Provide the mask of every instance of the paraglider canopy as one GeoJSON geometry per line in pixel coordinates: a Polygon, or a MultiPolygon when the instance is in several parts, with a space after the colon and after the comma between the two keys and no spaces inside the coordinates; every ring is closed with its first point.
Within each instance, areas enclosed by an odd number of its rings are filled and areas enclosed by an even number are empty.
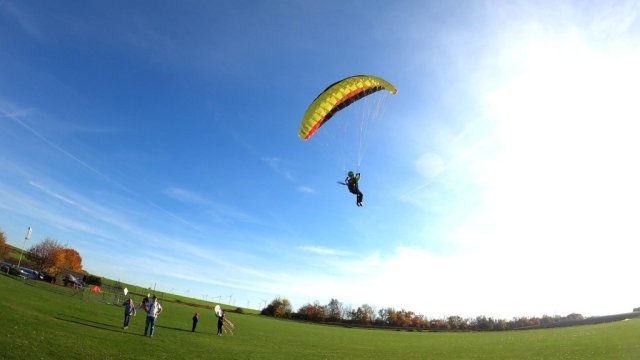
{"type": "Polygon", "coordinates": [[[359,100],[378,91],[386,90],[393,94],[397,93],[395,86],[383,79],[375,76],[367,75],[359,75],[346,78],[331,85],[314,100],[307,110],[302,120],[298,136],[304,140],[308,140],[318,129],[339,111],[359,100]]]}

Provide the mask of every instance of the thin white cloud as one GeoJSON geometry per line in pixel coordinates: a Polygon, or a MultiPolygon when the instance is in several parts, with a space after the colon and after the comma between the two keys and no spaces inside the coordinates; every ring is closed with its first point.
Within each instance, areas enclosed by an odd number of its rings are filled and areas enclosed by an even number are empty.
{"type": "Polygon", "coordinates": [[[303,247],[298,247],[298,249],[303,251],[310,252],[321,255],[343,255],[346,253],[331,249],[314,246],[301,246],[303,247]]]}
{"type": "Polygon", "coordinates": [[[208,204],[209,202],[201,195],[195,192],[180,188],[173,187],[169,188],[165,188],[162,192],[166,195],[172,198],[186,203],[201,204],[208,204]]]}
{"type": "Polygon", "coordinates": [[[405,194],[399,197],[399,199],[402,199],[411,194],[429,185],[431,183],[429,182],[426,183],[421,185],[405,194]]]}
{"type": "Polygon", "coordinates": [[[427,153],[422,155],[416,162],[416,168],[418,172],[426,178],[432,178],[436,176],[443,170],[445,165],[443,159],[439,155],[431,153],[427,153]]]}
{"type": "MultiPolygon", "coordinates": [[[[0,117],[1,118],[26,117],[31,115],[37,110],[34,108],[25,108],[27,109],[22,109],[14,111],[10,113],[6,112],[2,115],[0,117]]],[[[2,107],[8,104],[3,103],[2,107]]]]}
{"type": "Polygon", "coordinates": [[[37,183],[33,181],[29,181],[29,184],[47,194],[51,196],[67,203],[71,205],[77,206],[79,204],[78,203],[56,192],[54,192],[37,183]]]}
{"type": "Polygon", "coordinates": [[[32,37],[37,39],[41,39],[41,33],[33,20],[26,13],[22,11],[11,2],[4,5],[4,9],[10,13],[18,22],[23,30],[32,37]]]}
{"type": "Polygon", "coordinates": [[[288,180],[294,180],[294,178],[293,173],[289,170],[284,168],[283,166],[283,162],[281,159],[274,157],[263,157],[262,160],[263,161],[267,164],[277,173],[281,176],[288,180]]]}
{"type": "Polygon", "coordinates": [[[300,186],[296,189],[298,189],[298,191],[309,193],[315,193],[315,190],[313,188],[305,186],[300,186]]]}
{"type": "Polygon", "coordinates": [[[591,25],[591,29],[596,37],[607,38],[611,37],[618,38],[626,34],[631,30],[633,25],[637,22],[640,11],[640,4],[635,1],[626,1],[624,2],[610,2],[604,11],[600,12],[591,25]]]}
{"type": "Polygon", "coordinates": [[[239,221],[242,222],[258,224],[266,224],[266,222],[255,217],[245,212],[234,207],[223,204],[209,199],[206,195],[182,188],[174,187],[163,189],[163,193],[171,198],[184,203],[200,205],[203,207],[203,212],[216,222],[221,223],[226,223],[239,221]]]}
{"type": "MultiPolygon", "coordinates": [[[[63,149],[57,145],[13,114],[0,107],[0,110],[4,115],[12,120],[55,149],[98,176],[128,193],[138,198],[142,198],[140,195],[129,188],[114,180],[78,158],[69,152],[63,149]]],[[[148,200],[143,200],[148,204],[169,215],[175,219],[191,227],[202,231],[202,229],[198,228],[195,224],[191,223],[158,205],[148,200]]]]}

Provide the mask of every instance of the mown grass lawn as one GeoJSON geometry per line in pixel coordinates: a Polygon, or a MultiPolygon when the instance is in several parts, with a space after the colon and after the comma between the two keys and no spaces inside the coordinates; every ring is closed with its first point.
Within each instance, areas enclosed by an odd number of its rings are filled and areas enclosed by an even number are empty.
{"type": "Polygon", "coordinates": [[[154,338],[143,337],[144,313],[140,312],[132,321],[128,330],[122,330],[123,307],[83,300],[70,296],[71,292],[61,292],[53,285],[35,287],[0,274],[0,359],[230,359],[536,359],[640,359],[640,319],[606,324],[553,329],[481,333],[438,333],[355,329],[299,323],[255,316],[228,313],[228,318],[235,323],[234,336],[216,336],[216,319],[212,311],[195,308],[181,304],[165,302],[165,310],[159,317],[154,338]],[[200,323],[195,333],[191,333],[191,318],[196,311],[201,313],[200,323]]]}

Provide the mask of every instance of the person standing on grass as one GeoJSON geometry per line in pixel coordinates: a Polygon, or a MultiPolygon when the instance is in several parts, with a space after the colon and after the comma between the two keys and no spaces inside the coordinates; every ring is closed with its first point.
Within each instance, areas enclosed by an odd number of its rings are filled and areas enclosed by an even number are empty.
{"type": "Polygon", "coordinates": [[[192,331],[194,333],[199,320],[199,313],[195,313],[192,320],[193,320],[192,331]]]}
{"type": "Polygon", "coordinates": [[[150,337],[153,337],[157,316],[163,311],[162,306],[158,303],[156,294],[154,295],[151,301],[147,302],[144,306],[144,309],[147,313],[144,335],[145,337],[149,332],[150,337]]]}
{"type": "Polygon", "coordinates": [[[134,316],[136,315],[136,311],[134,303],[132,298],[127,299],[123,304],[124,308],[124,318],[123,329],[128,329],[129,323],[132,315],[134,316]]]}
{"type": "Polygon", "coordinates": [[[147,294],[143,299],[139,306],[139,308],[144,309],[145,304],[147,304],[148,303],[150,298],[150,294],[147,294]]]}
{"type": "Polygon", "coordinates": [[[220,315],[219,317],[217,313],[216,315],[218,318],[218,331],[217,335],[221,336],[222,335],[223,327],[225,320],[225,310],[222,310],[220,315]]]}

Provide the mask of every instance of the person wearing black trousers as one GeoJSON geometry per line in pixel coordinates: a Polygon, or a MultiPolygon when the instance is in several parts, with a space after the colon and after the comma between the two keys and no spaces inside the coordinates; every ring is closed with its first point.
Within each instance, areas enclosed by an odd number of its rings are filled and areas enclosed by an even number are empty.
{"type": "Polygon", "coordinates": [[[193,320],[192,331],[193,332],[195,332],[195,330],[199,321],[199,313],[195,313],[192,320],[193,320]]]}
{"type": "Polygon", "coordinates": [[[222,335],[223,327],[225,319],[225,310],[222,310],[221,314],[222,315],[218,316],[218,331],[217,335],[221,336],[222,335]]]}
{"type": "Polygon", "coordinates": [[[364,206],[362,203],[363,199],[363,195],[359,188],[358,184],[361,178],[360,173],[355,174],[351,171],[349,171],[348,175],[344,182],[337,182],[340,184],[348,186],[349,191],[353,194],[357,195],[356,203],[358,207],[364,206]]]}

